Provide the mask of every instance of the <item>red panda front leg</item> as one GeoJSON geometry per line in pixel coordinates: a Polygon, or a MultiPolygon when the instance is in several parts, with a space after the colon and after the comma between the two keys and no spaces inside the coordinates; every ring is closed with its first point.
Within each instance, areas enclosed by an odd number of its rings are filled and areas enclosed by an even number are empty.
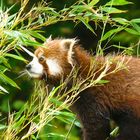
{"type": "Polygon", "coordinates": [[[103,111],[102,112],[99,108],[98,109],[99,105],[97,105],[93,95],[89,90],[88,94],[86,90],[86,94],[85,92],[80,93],[79,98],[73,105],[73,107],[75,111],[83,126],[83,134],[84,140],[104,140],[108,137],[109,137],[110,132],[110,128],[108,116],[109,116],[107,112],[103,111]]]}

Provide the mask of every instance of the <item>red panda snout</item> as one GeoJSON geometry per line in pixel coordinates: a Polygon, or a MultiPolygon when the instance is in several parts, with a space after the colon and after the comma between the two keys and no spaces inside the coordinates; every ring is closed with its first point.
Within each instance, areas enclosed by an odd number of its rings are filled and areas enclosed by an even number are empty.
{"type": "Polygon", "coordinates": [[[32,61],[26,66],[27,73],[32,77],[34,78],[38,78],[42,77],[44,69],[42,65],[43,64],[40,64],[37,57],[34,57],[32,61]]]}

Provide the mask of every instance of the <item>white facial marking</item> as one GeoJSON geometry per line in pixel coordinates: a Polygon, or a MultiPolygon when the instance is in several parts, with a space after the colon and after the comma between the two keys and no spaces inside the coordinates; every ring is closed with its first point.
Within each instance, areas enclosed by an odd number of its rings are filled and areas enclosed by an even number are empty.
{"type": "Polygon", "coordinates": [[[62,73],[62,69],[60,65],[59,65],[57,60],[55,59],[48,59],[47,58],[46,63],[48,66],[50,74],[55,76],[56,75],[61,74],[62,73]]]}
{"type": "Polygon", "coordinates": [[[39,62],[37,57],[32,58],[34,59],[28,64],[31,65],[31,68],[28,72],[31,77],[38,78],[42,76],[43,74],[43,67],[39,62]]]}

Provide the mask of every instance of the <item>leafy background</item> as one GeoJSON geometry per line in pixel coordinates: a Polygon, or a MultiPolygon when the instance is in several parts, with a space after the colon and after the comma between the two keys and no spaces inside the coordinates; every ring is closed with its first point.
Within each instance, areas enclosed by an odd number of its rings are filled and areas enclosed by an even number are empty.
{"type": "MultiPolygon", "coordinates": [[[[6,134],[7,123],[10,127],[8,118],[13,112],[15,113],[20,112],[20,118],[16,123],[17,129],[28,118],[21,119],[24,111],[22,109],[32,96],[36,81],[34,81],[27,76],[20,76],[26,65],[31,59],[20,47],[20,45],[26,46],[30,51],[34,51],[35,47],[42,45],[46,38],[52,35],[53,38],[57,37],[72,38],[76,37],[80,39],[79,43],[88,50],[92,50],[95,55],[95,51],[101,54],[103,53],[122,52],[122,51],[129,55],[139,55],[140,18],[139,15],[140,11],[139,6],[139,0],[128,1],[124,0],[113,0],[115,1],[99,0],[88,1],[81,0],[77,1],[73,0],[60,0],[46,1],[43,3],[38,0],[21,1],[15,0],[1,0],[0,13],[0,33],[1,31],[0,40],[1,40],[0,47],[0,102],[0,124],[1,135],[6,134]],[[36,37],[36,41],[32,39],[36,37]]],[[[81,135],[80,126],[79,122],[75,120],[75,116],[67,110],[56,112],[58,113],[48,124],[43,127],[39,133],[32,134],[28,139],[39,139],[43,140],[50,139],[65,139],[78,140],[81,135]]],[[[19,131],[17,135],[24,135],[25,131],[19,131]]],[[[30,107],[29,102],[24,109],[30,107]]],[[[28,132],[28,126],[24,129],[28,132]]],[[[12,137],[7,139],[12,139],[12,137]]]]}

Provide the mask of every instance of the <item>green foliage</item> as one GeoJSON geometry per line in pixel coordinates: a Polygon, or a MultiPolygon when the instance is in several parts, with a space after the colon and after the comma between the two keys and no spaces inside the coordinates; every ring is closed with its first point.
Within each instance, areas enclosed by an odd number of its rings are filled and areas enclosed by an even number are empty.
{"type": "MultiPolygon", "coordinates": [[[[122,6],[128,5],[133,3],[125,0],[112,0],[108,2],[103,5],[99,5],[100,0],[86,0],[88,1],[80,0],[76,1],[73,5],[67,6],[60,10],[54,8],[42,2],[37,6],[32,7],[26,14],[24,10],[28,4],[28,0],[24,0],[26,1],[21,1],[21,6],[18,12],[13,14],[9,14],[15,5],[6,10],[1,6],[0,9],[0,73],[0,93],[8,93],[8,86],[17,88],[21,88],[19,86],[8,74],[11,73],[12,68],[11,64],[11,60],[20,61],[26,63],[27,61],[24,57],[23,49],[19,46],[28,46],[33,47],[42,46],[46,39],[43,35],[44,33],[41,29],[50,25],[60,22],[72,21],[76,25],[83,23],[92,33],[96,35],[96,31],[90,22],[93,22],[102,29],[102,33],[99,41],[97,47],[97,53],[102,55],[106,46],[108,46],[109,42],[116,37],[116,35],[123,32],[128,33],[134,36],[140,36],[140,18],[137,18],[129,20],[119,16],[122,13],[127,15],[127,11],[122,8],[122,6]],[[109,24],[112,29],[106,30],[108,24],[109,24]]],[[[69,137],[73,140],[77,140],[79,138],[70,135],[73,126],[81,127],[79,123],[75,118],[75,115],[69,112],[68,108],[73,102],[76,95],[81,91],[87,88],[96,84],[104,84],[108,82],[108,81],[102,79],[105,75],[109,67],[109,59],[104,67],[106,71],[105,71],[96,79],[87,84],[88,78],[83,81],[79,82],[70,90],[74,92],[72,97],[62,102],[62,97],[64,100],[64,97],[59,96],[55,97],[57,92],[65,85],[63,85],[56,87],[50,92],[48,96],[43,92],[44,88],[40,85],[43,88],[36,87],[34,92],[31,97],[30,101],[24,104],[23,102],[18,101],[14,104],[19,110],[13,113],[9,112],[8,119],[8,124],[6,121],[2,124],[0,126],[1,139],[15,140],[28,138],[31,139],[39,139],[44,140],[45,138],[50,139],[68,139],[69,137]],[[64,123],[68,128],[67,132],[60,135],[57,130],[54,132],[52,131],[53,127],[53,120],[59,121],[64,123]],[[46,134],[44,134],[45,129],[50,131],[46,134]],[[29,124],[29,130],[27,128],[29,124]],[[26,130],[26,132],[22,131],[26,130]]],[[[124,53],[131,55],[133,52],[133,47],[129,48],[126,48],[120,44],[118,45],[113,44],[112,47],[124,50],[124,53]]],[[[117,131],[116,129],[112,132],[113,136],[117,131]]],[[[65,97],[66,99],[67,94],[65,92],[65,97]]],[[[46,33],[48,37],[50,35],[46,33]]]]}
{"type": "MultiPolygon", "coordinates": [[[[66,109],[65,108],[71,105],[71,101],[76,97],[74,96],[70,97],[70,98],[63,101],[63,102],[59,99],[61,95],[57,94],[58,95],[54,97],[54,92],[57,92],[58,88],[54,89],[49,94],[46,94],[46,90],[43,83],[37,83],[35,89],[34,93],[32,93],[32,96],[30,100],[24,105],[22,107],[19,111],[15,113],[9,114],[8,119],[8,124],[2,125],[1,124],[0,131],[0,139],[8,140],[12,139],[21,140],[28,138],[36,139],[42,137],[42,133],[39,132],[45,127],[49,129],[52,127],[51,122],[55,117],[57,119],[55,120],[60,120],[65,123],[69,125],[75,125],[79,127],[80,127],[79,121],[75,120],[75,115],[70,112],[66,109]],[[28,131],[25,134],[24,134],[23,131],[28,131]],[[51,99],[54,98],[53,102],[52,103],[51,99]],[[27,130],[26,129],[29,127],[29,129],[27,130]],[[23,134],[25,135],[21,135],[22,132],[23,134]],[[35,134],[38,133],[38,135],[35,134]]],[[[45,137],[61,138],[59,137],[64,138],[69,137],[66,132],[63,136],[54,132],[48,132],[45,137]]],[[[59,90],[63,90],[60,87],[59,88],[59,90]]]]}
{"type": "Polygon", "coordinates": [[[131,4],[133,3],[126,0],[115,0],[117,1],[113,0],[111,1],[110,1],[105,5],[109,6],[113,6],[111,5],[116,6],[120,6],[130,4],[131,4]]]}
{"type": "Polygon", "coordinates": [[[56,23],[60,21],[64,21],[71,20],[77,23],[81,22],[90,30],[95,34],[94,30],[88,22],[93,21],[97,24],[101,22],[110,23],[113,21],[113,28],[116,28],[111,30],[104,34],[103,32],[100,43],[101,42],[110,38],[119,32],[123,30],[135,35],[140,35],[139,30],[139,25],[140,19],[134,19],[130,21],[127,20],[123,18],[112,18],[111,19],[110,14],[122,13],[126,11],[122,10],[121,10],[113,6],[120,6],[132,3],[125,0],[120,0],[107,2],[106,4],[99,7],[97,5],[99,1],[100,0],[84,2],[84,0],[78,1],[69,7],[58,11],[51,7],[47,6],[42,3],[36,7],[33,7],[26,15],[22,13],[24,13],[24,9],[29,1],[26,0],[21,4],[22,6],[20,10],[16,13],[9,16],[9,12],[14,6],[10,8],[5,11],[4,12],[1,6],[1,21],[0,25],[1,35],[0,52],[1,80],[0,90],[4,92],[8,92],[7,91],[2,85],[8,83],[15,87],[18,87],[14,81],[6,76],[5,72],[10,69],[10,65],[8,62],[8,58],[6,57],[11,57],[15,59],[17,59],[21,61],[25,61],[21,54],[19,57],[19,48],[18,45],[33,46],[40,46],[41,44],[33,39],[34,38],[42,40],[43,42],[45,41],[45,37],[44,37],[39,33],[41,33],[38,29],[42,28],[41,27],[56,23]],[[12,54],[8,53],[12,50],[16,50],[17,54],[12,54]]]}

